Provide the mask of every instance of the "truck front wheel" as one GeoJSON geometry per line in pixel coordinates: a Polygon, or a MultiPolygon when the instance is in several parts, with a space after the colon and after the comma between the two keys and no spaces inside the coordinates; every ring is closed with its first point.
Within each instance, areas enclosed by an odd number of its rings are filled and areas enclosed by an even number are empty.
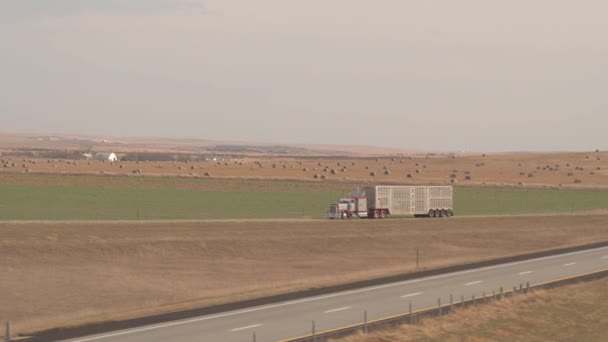
{"type": "Polygon", "coordinates": [[[383,209],[380,213],[380,217],[383,219],[385,219],[387,216],[387,212],[384,210],[383,209]]]}
{"type": "Polygon", "coordinates": [[[348,216],[347,212],[345,212],[343,211],[341,215],[342,220],[343,219],[347,219],[348,217],[348,216]]]}

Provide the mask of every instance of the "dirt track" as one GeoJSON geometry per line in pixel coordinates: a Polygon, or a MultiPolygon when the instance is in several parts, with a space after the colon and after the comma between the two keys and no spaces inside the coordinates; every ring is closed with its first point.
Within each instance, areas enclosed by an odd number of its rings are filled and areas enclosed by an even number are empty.
{"type": "Polygon", "coordinates": [[[0,302],[0,320],[12,319],[17,331],[44,329],[70,322],[89,322],[198,306],[406,272],[415,270],[415,249],[420,249],[422,268],[429,268],[557,247],[608,240],[608,214],[486,218],[461,218],[454,220],[316,221],[196,222],[114,223],[0,223],[0,302]]]}

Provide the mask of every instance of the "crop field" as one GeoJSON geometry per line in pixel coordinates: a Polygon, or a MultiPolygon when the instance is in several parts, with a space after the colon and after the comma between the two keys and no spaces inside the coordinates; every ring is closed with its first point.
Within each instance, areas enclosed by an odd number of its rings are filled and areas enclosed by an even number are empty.
{"type": "MultiPolygon", "coordinates": [[[[16,174],[0,176],[0,220],[128,220],[229,219],[298,218],[322,218],[328,205],[355,188],[353,184],[258,180],[230,180],[212,179],[109,176],[16,174]]],[[[496,215],[573,212],[608,209],[608,191],[598,190],[578,190],[457,187],[455,191],[455,208],[457,215],[496,215]]]]}
{"type": "Polygon", "coordinates": [[[178,222],[172,221],[136,222],[0,222],[0,321],[13,320],[15,331],[20,333],[59,326],[131,317],[233,301],[415,271],[417,248],[420,256],[420,269],[428,269],[530,252],[608,240],[608,214],[567,214],[563,215],[487,217],[458,217],[448,220],[369,220],[337,221],[315,220],[220,221],[178,222]]]}
{"type": "Polygon", "coordinates": [[[482,185],[533,187],[596,188],[601,187],[608,188],[608,151],[571,153],[534,153],[475,155],[419,155],[371,158],[337,157],[284,157],[276,156],[222,157],[217,160],[191,162],[181,161],[154,162],[150,161],[124,161],[113,163],[90,160],[75,160],[4,157],[0,160],[0,175],[31,173],[128,175],[139,176],[206,178],[232,178],[302,180],[321,182],[360,182],[412,184],[460,184],[469,186],[482,185]]]}
{"type": "Polygon", "coordinates": [[[565,341],[608,341],[608,278],[551,289],[536,291],[528,295],[517,296],[489,304],[461,309],[440,318],[426,318],[414,325],[404,325],[400,327],[372,333],[368,335],[360,334],[340,339],[332,339],[331,342],[383,342],[388,341],[405,342],[460,341],[565,341]]]}

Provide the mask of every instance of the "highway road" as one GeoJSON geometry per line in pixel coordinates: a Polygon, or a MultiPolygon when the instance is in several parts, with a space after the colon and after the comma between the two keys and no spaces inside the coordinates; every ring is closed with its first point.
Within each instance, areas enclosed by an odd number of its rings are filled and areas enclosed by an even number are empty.
{"type": "Polygon", "coordinates": [[[490,295],[493,290],[498,291],[501,286],[507,290],[529,281],[531,285],[567,277],[608,269],[608,247],[575,252],[439,275],[324,295],[183,320],[74,339],[68,341],[107,341],[130,342],[171,341],[176,342],[187,341],[252,342],[254,332],[258,341],[272,341],[309,334],[314,319],[317,331],[363,322],[363,313],[366,309],[368,320],[375,319],[407,312],[410,300],[414,310],[438,305],[436,299],[441,298],[441,303],[448,303],[451,293],[456,303],[463,296],[470,299],[472,295],[479,297],[485,292],[490,295]]]}

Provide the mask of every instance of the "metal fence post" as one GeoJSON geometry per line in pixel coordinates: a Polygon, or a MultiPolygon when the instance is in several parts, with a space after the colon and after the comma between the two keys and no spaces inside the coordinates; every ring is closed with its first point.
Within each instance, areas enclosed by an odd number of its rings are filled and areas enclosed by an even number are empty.
{"type": "Polygon", "coordinates": [[[497,291],[493,290],[492,291],[493,300],[496,301],[496,292],[497,291]]]}
{"type": "Polygon", "coordinates": [[[410,299],[409,302],[409,312],[410,324],[413,324],[414,323],[414,319],[412,309],[412,303],[410,299]]]}
{"type": "Polygon", "coordinates": [[[253,342],[256,342],[256,334],[254,330],[253,335],[253,342]]]}
{"type": "Polygon", "coordinates": [[[453,296],[454,295],[450,294],[450,309],[452,309],[453,303],[453,296]]]}
{"type": "Polygon", "coordinates": [[[500,292],[499,299],[502,299],[503,297],[503,293],[504,293],[502,285],[500,288],[500,292]]]}
{"type": "Polygon", "coordinates": [[[515,286],[513,286],[513,295],[515,295],[517,290],[517,287],[515,286]]]}
{"type": "Polygon", "coordinates": [[[10,320],[9,319],[6,323],[6,341],[11,341],[12,339],[12,324],[10,320]]]}
{"type": "Polygon", "coordinates": [[[530,284],[529,280],[526,284],[526,293],[528,293],[530,289],[530,284]]]}
{"type": "Polygon", "coordinates": [[[365,310],[364,313],[364,333],[366,334],[368,333],[367,316],[367,310],[365,310]]]}
{"type": "Polygon", "coordinates": [[[474,294],[472,294],[472,304],[475,305],[476,299],[474,294]]]}
{"type": "Polygon", "coordinates": [[[483,303],[486,303],[487,302],[486,297],[486,293],[487,292],[483,291],[483,303]]]}
{"type": "Polygon", "coordinates": [[[463,308],[465,306],[465,302],[464,295],[461,296],[461,302],[463,308]]]}
{"type": "Polygon", "coordinates": [[[438,310],[439,316],[443,315],[442,314],[441,299],[439,296],[437,300],[438,310]]]}
{"type": "Polygon", "coordinates": [[[519,290],[519,292],[522,292],[523,291],[523,287],[522,283],[520,283],[519,290]]]}
{"type": "Polygon", "coordinates": [[[317,341],[316,336],[316,331],[315,322],[313,319],[312,324],[312,332],[313,342],[316,342],[317,341]]]}

